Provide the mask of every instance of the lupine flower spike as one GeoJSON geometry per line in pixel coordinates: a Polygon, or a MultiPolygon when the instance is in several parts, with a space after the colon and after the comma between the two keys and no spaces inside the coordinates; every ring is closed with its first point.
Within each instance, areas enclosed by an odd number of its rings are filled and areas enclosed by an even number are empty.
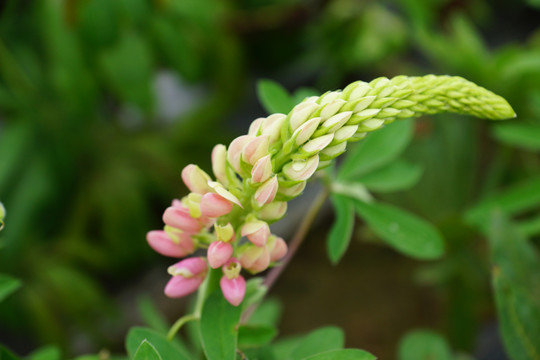
{"type": "Polygon", "coordinates": [[[177,297],[192,293],[202,283],[207,272],[207,264],[214,269],[222,267],[223,275],[219,285],[225,297],[235,307],[241,303],[245,293],[245,280],[241,273],[242,269],[253,274],[261,272],[280,261],[287,254],[287,244],[283,239],[270,233],[269,223],[280,219],[285,214],[288,201],[301,194],[307,182],[316,171],[329,165],[334,158],[345,152],[349,142],[358,141],[371,132],[400,119],[442,112],[454,112],[492,119],[514,118],[515,113],[504,99],[460,77],[427,75],[423,77],[399,76],[391,79],[379,78],[368,83],[360,81],[351,84],[343,90],[331,91],[320,96],[307,98],[293,108],[289,114],[275,114],[253,121],[247,134],[234,139],[228,146],[217,144],[211,154],[213,178],[196,165],[187,165],[180,176],[191,193],[180,200],[176,200],[163,214],[164,230],[152,231],[147,234],[148,244],[160,254],[172,257],[183,257],[193,253],[199,248],[207,248],[207,260],[203,257],[188,258],[172,266],[169,271],[173,276],[165,288],[166,296],[177,297]]]}

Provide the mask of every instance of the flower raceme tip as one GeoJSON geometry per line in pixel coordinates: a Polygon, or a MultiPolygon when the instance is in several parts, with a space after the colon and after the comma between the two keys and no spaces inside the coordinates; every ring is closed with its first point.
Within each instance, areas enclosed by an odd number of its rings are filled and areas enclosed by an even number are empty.
{"type": "Polygon", "coordinates": [[[422,77],[397,76],[391,79],[379,78],[369,82],[354,82],[343,89],[307,98],[296,106],[287,114],[275,114],[254,120],[247,134],[237,137],[227,146],[219,144],[213,148],[211,156],[214,179],[193,163],[183,169],[181,176],[190,193],[167,208],[163,214],[164,230],[152,231],[147,234],[148,244],[161,255],[183,258],[201,248],[207,248],[207,258],[199,257],[185,259],[172,267],[172,277],[164,291],[168,296],[177,297],[192,293],[202,283],[208,266],[216,269],[221,266],[224,274],[220,282],[221,289],[226,299],[235,306],[241,304],[245,291],[245,280],[240,274],[243,268],[251,273],[260,273],[283,258],[287,252],[287,244],[283,239],[271,234],[269,223],[278,220],[285,215],[288,201],[301,194],[307,182],[316,171],[329,165],[333,159],[346,151],[348,143],[363,139],[367,134],[399,119],[443,112],[454,112],[492,119],[515,118],[515,112],[503,98],[460,77],[427,75],[422,77]]]}

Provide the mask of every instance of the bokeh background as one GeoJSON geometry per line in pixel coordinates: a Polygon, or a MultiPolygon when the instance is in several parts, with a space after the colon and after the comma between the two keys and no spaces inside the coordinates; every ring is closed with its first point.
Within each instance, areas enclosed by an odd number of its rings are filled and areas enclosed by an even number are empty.
{"type": "MultiPolygon", "coordinates": [[[[463,213],[484,197],[532,178],[527,191],[540,193],[540,2],[536,0],[494,1],[480,0],[72,0],[0,0],[0,199],[7,209],[6,226],[0,235],[0,271],[21,279],[23,286],[0,305],[0,342],[23,355],[44,344],[57,344],[67,357],[101,350],[121,353],[127,327],[144,322],[144,313],[159,310],[171,321],[183,312],[186,301],[166,299],[161,293],[169,261],[153,253],[144,240],[146,231],[161,227],[161,213],[171,200],[187,192],[180,179],[180,170],[190,162],[209,170],[211,147],[246,132],[249,121],[267,114],[257,98],[257,80],[272,79],[298,95],[341,88],[354,80],[369,80],[381,76],[439,74],[460,75],[505,97],[515,109],[519,119],[507,125],[453,115],[420,118],[416,123],[415,138],[403,156],[423,165],[423,176],[412,189],[379,196],[434,223],[447,240],[447,255],[439,261],[422,262],[409,259],[382,245],[362,222],[358,222],[351,248],[339,265],[332,266],[325,253],[325,238],[333,218],[330,207],[323,211],[302,249],[270,294],[282,302],[281,335],[305,332],[328,323],[345,328],[348,346],[364,348],[384,359],[394,358],[400,337],[414,327],[432,328],[445,335],[454,349],[474,354],[479,359],[506,359],[498,338],[484,235],[465,221],[463,213]]],[[[534,201],[518,216],[524,232],[538,244],[540,229],[539,202],[534,201]]],[[[291,220],[303,214],[304,202],[291,207],[291,220]]],[[[294,230],[294,221],[278,229],[286,239],[294,230]]]]}

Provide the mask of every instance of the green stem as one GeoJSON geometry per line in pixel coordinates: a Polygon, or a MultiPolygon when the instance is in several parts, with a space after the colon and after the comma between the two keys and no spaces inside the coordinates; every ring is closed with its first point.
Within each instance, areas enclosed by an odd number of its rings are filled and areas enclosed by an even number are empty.
{"type": "Polygon", "coordinates": [[[216,281],[219,277],[220,269],[210,269],[207,274],[206,278],[199,288],[197,295],[197,298],[194,310],[192,314],[188,314],[180,318],[173,324],[168,333],[167,337],[170,342],[183,325],[187,322],[200,319],[204,303],[209,294],[215,289],[217,285],[216,281]]]}
{"type": "Polygon", "coordinates": [[[201,316],[195,313],[193,314],[189,314],[184,316],[180,318],[173,324],[168,333],[167,338],[171,342],[178,331],[179,331],[182,326],[188,322],[199,319],[200,317],[201,316]]]}
{"type": "MultiPolygon", "coordinates": [[[[309,210],[303,219],[298,229],[291,240],[287,254],[281,262],[279,266],[272,268],[264,280],[263,284],[266,288],[266,295],[275,282],[279,277],[299,248],[305,238],[315,219],[327,198],[329,194],[329,190],[325,186],[313,201],[309,210]]],[[[246,310],[242,316],[241,323],[246,323],[259,304],[255,304],[246,309],[246,310]]]]}

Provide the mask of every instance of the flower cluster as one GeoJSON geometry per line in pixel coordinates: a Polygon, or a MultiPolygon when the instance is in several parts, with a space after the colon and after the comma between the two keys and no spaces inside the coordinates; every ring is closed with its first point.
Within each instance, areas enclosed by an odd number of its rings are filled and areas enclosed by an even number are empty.
{"type": "Polygon", "coordinates": [[[346,150],[347,143],[362,139],[366,134],[398,119],[446,111],[469,114],[495,119],[515,116],[513,111],[505,100],[483,88],[458,77],[428,75],[424,77],[399,76],[392,79],[378,78],[369,83],[355,82],[344,89],[305,99],[288,114],[275,114],[253,121],[247,134],[234,139],[229,146],[217,145],[212,152],[212,168],[215,180],[195,165],[188,165],[182,172],[182,179],[191,192],[180,200],[175,200],[163,213],[164,230],[148,232],[147,239],[151,247],[162,255],[181,258],[194,253],[198,248],[207,248],[206,257],[194,257],[183,260],[168,268],[172,277],[165,289],[165,294],[173,298],[193,293],[204,280],[209,266],[214,269],[222,267],[221,289],[226,299],[236,307],[241,303],[245,294],[246,282],[241,273],[242,268],[253,274],[264,271],[286,255],[288,246],[283,239],[271,234],[269,224],[283,217],[287,208],[287,201],[301,194],[308,180],[317,170],[329,165],[332,160],[346,150]]]}

